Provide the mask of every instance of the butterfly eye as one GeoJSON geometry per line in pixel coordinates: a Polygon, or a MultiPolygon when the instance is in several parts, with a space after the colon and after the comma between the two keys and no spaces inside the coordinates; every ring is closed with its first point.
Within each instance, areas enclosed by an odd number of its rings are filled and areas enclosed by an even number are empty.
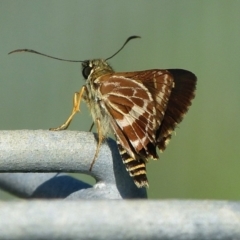
{"type": "Polygon", "coordinates": [[[92,68],[92,66],[91,68],[88,64],[87,66],[84,66],[82,70],[82,74],[85,79],[87,79],[91,72],[92,68]]]}

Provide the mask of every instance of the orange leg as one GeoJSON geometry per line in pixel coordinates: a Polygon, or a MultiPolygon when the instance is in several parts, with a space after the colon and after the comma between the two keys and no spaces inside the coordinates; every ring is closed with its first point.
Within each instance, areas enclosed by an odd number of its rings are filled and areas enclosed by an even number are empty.
{"type": "Polygon", "coordinates": [[[69,117],[64,124],[63,124],[58,127],[54,128],[50,128],[49,130],[54,131],[64,130],[67,129],[71,122],[74,116],[77,112],[80,112],[80,106],[81,100],[86,89],[86,88],[84,85],[80,90],[80,91],[75,93],[74,95],[73,102],[73,107],[71,115],[69,117]]]}

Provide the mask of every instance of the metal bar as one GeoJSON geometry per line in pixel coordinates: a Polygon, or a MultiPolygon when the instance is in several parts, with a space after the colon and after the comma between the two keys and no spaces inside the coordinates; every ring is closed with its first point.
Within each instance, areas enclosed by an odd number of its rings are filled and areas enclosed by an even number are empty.
{"type": "Polygon", "coordinates": [[[96,163],[91,173],[88,169],[96,148],[96,140],[92,133],[68,132],[31,131],[25,130],[23,131],[0,131],[0,185],[3,189],[9,189],[17,195],[27,198],[60,198],[71,199],[71,201],[50,200],[52,201],[41,200],[18,202],[0,202],[0,239],[140,239],[185,239],[207,239],[240,239],[240,203],[227,201],[180,201],[176,200],[156,201],[131,200],[117,201],[86,201],[78,199],[116,199],[140,197],[146,197],[145,189],[136,188],[121,162],[115,142],[111,140],[106,141],[102,146],[96,163]],[[97,183],[92,187],[65,174],[55,172],[74,172],[88,173],[96,179],[97,183]]]}
{"type": "Polygon", "coordinates": [[[85,194],[85,190],[92,187],[92,186],[88,184],[66,174],[60,173],[0,173],[0,188],[18,197],[23,198],[46,198],[50,199],[63,198],[71,198],[74,196],[75,199],[81,198],[85,198],[90,197],[85,194]]]}
{"type": "Polygon", "coordinates": [[[62,197],[74,199],[82,198],[101,199],[143,198],[147,198],[146,189],[138,189],[125,169],[114,140],[108,139],[102,145],[97,159],[91,172],[89,170],[96,148],[96,136],[91,133],[71,131],[66,131],[54,132],[42,130],[19,130],[15,131],[0,131],[0,173],[0,187],[22,197],[44,197],[48,198],[55,197],[62,197]],[[73,178],[57,174],[62,172],[76,172],[88,174],[92,176],[96,179],[96,184],[92,187],[84,183],[73,178]],[[29,174],[19,174],[24,172],[29,174]],[[40,174],[32,174],[37,172],[40,174]]]}
{"type": "Polygon", "coordinates": [[[175,200],[157,201],[132,200],[118,201],[63,201],[53,200],[48,201],[10,202],[0,203],[0,239],[101,239],[167,239],[182,240],[199,239],[203,240],[224,239],[240,239],[240,203],[224,201],[179,201],[175,200]]]}

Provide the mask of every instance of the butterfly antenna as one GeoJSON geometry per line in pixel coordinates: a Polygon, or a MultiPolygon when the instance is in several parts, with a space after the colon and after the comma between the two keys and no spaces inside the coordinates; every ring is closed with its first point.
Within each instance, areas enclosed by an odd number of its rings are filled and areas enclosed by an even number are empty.
{"type": "Polygon", "coordinates": [[[20,52],[27,52],[36,54],[44,56],[50,58],[62,61],[73,62],[83,62],[85,61],[75,60],[69,60],[55,57],[45,54],[38,52],[34,50],[28,49],[19,49],[12,51],[7,54],[10,54],[20,52]]]}
{"type": "Polygon", "coordinates": [[[142,38],[139,36],[131,36],[127,38],[127,39],[121,48],[115,53],[111,56],[104,60],[108,60],[112,58],[120,52],[130,40],[138,38],[142,38]]]}

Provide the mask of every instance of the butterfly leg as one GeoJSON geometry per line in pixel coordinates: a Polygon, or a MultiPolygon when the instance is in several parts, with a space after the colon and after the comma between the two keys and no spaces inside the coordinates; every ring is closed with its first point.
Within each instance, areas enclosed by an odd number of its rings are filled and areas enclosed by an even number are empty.
{"type": "Polygon", "coordinates": [[[90,167],[89,171],[91,171],[94,164],[98,155],[101,145],[104,139],[104,137],[101,130],[101,124],[100,119],[97,118],[96,120],[96,124],[98,133],[98,142],[96,151],[92,162],[90,167]]]}
{"type": "Polygon", "coordinates": [[[54,128],[50,128],[49,130],[54,131],[64,130],[67,129],[71,122],[74,116],[77,112],[80,112],[80,106],[81,100],[86,89],[86,88],[84,85],[80,90],[80,91],[75,93],[73,99],[73,107],[71,115],[69,117],[64,124],[63,124],[58,127],[54,128]]]}
{"type": "Polygon", "coordinates": [[[94,126],[94,122],[93,122],[89,130],[89,132],[91,132],[94,126]]]}

